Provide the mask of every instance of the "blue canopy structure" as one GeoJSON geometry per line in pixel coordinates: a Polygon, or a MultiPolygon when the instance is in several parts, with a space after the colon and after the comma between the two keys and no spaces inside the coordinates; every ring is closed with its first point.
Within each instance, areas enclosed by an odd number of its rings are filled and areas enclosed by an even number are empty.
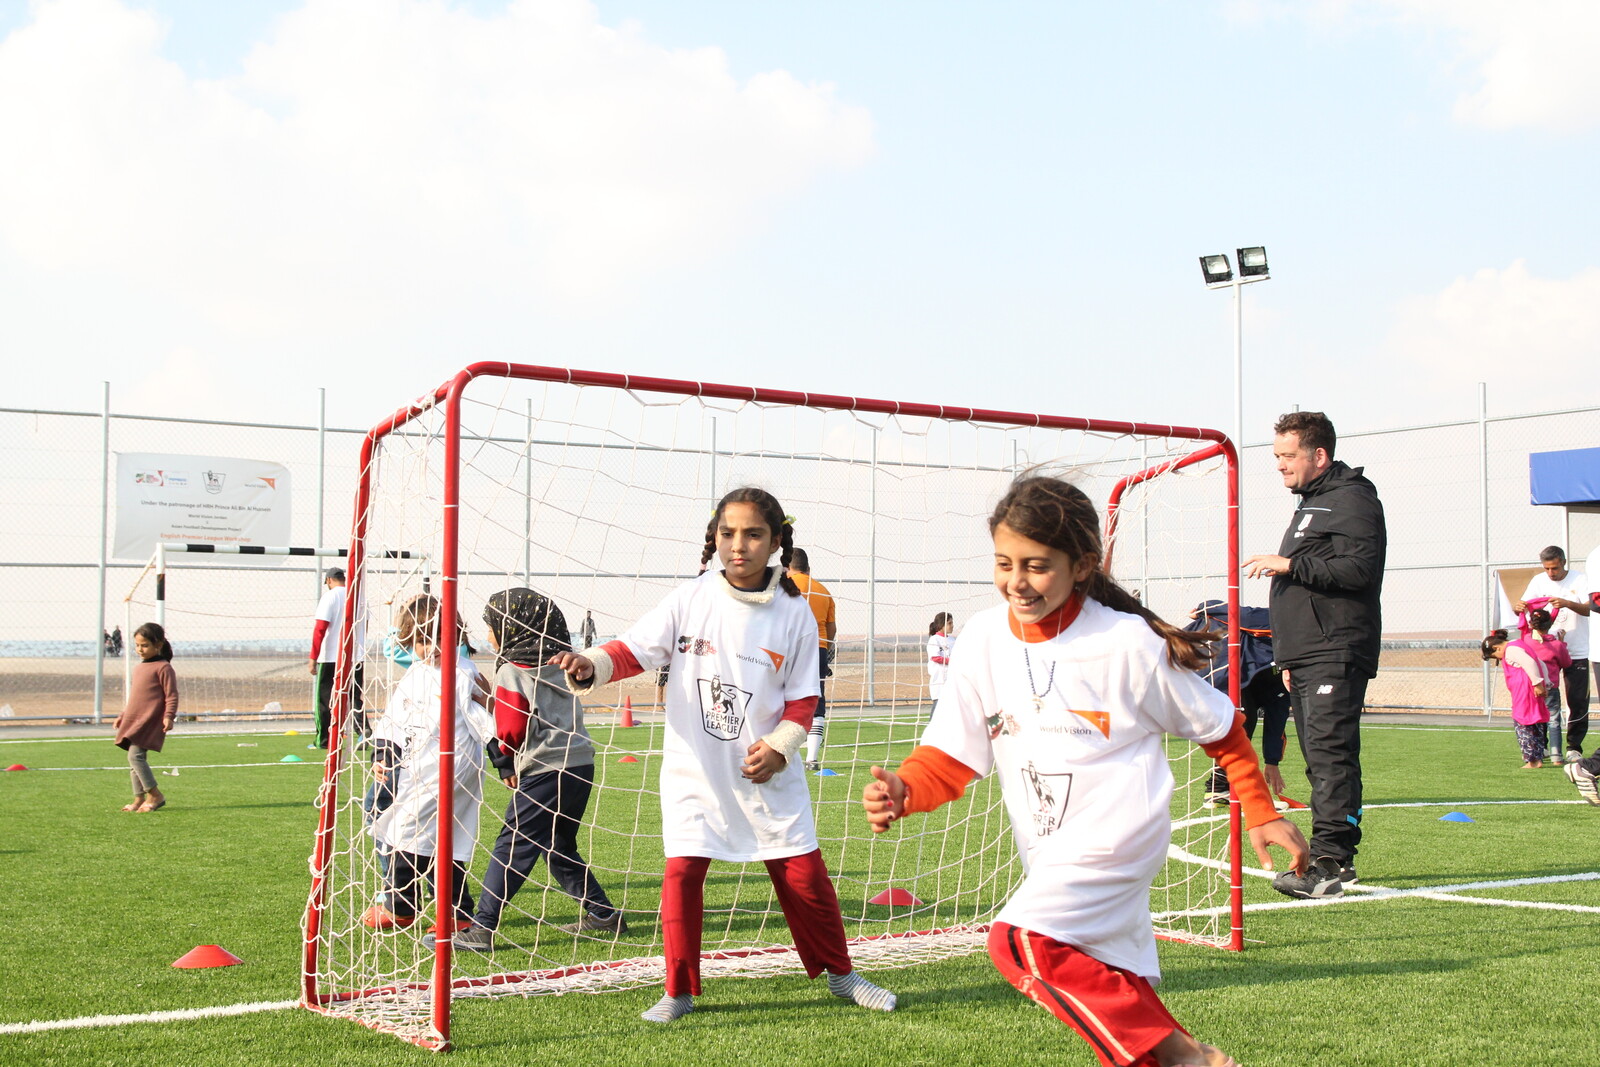
{"type": "Polygon", "coordinates": [[[1600,507],[1600,447],[1557,451],[1529,453],[1531,503],[1535,505],[1566,505],[1600,507]]]}

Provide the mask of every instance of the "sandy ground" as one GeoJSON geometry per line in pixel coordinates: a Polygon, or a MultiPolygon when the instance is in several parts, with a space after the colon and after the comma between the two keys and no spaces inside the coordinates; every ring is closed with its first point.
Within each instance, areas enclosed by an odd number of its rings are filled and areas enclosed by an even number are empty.
{"type": "MultiPolygon", "coordinates": [[[[265,716],[268,720],[308,718],[312,704],[311,678],[304,660],[286,657],[236,658],[191,657],[175,660],[184,716],[260,722],[263,710],[271,701],[280,705],[265,716]]],[[[1379,674],[1369,688],[1368,705],[1377,710],[1459,711],[1465,714],[1483,714],[1484,666],[1474,650],[1398,650],[1385,653],[1379,674]]],[[[30,721],[79,719],[93,716],[94,662],[88,659],[0,659],[0,720],[9,706],[11,717],[30,721]]],[[[837,664],[829,688],[829,702],[839,706],[926,702],[922,650],[877,654],[874,685],[868,691],[865,662],[859,652],[837,664]]],[[[597,718],[630,700],[640,718],[657,703],[653,676],[645,675],[605,689],[589,701],[597,718]]],[[[108,661],[104,679],[103,718],[111,721],[123,705],[123,668],[121,661],[108,661]]],[[[390,678],[386,663],[370,667],[365,704],[381,708],[398,671],[390,678]]],[[[1490,694],[1495,707],[1509,707],[1504,685],[1497,670],[1490,675],[1490,694]]],[[[480,669],[492,673],[492,660],[479,658],[480,669]]]]}

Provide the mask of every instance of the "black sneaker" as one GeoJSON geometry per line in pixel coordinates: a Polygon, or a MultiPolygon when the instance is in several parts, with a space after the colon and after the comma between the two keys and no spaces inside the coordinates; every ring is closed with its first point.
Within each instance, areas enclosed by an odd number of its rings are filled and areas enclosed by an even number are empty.
{"type": "Polygon", "coordinates": [[[1600,787],[1595,774],[1584,768],[1581,762],[1571,759],[1571,752],[1569,758],[1563,769],[1567,777],[1576,787],[1581,797],[1589,804],[1600,806],[1600,787]]]}
{"type": "Polygon", "coordinates": [[[582,919],[577,922],[560,926],[559,929],[566,933],[575,935],[586,934],[603,934],[620,935],[628,932],[628,927],[619,909],[609,917],[603,919],[597,917],[592,913],[586,913],[582,919]]]}
{"type": "Polygon", "coordinates": [[[1350,868],[1344,868],[1338,861],[1328,857],[1322,857],[1310,864],[1303,875],[1296,875],[1292,870],[1281,873],[1272,882],[1274,889],[1288,896],[1300,899],[1333,899],[1342,897],[1345,886],[1344,873],[1347,869],[1354,884],[1354,871],[1350,868]]]}
{"type": "MultiPolygon", "coordinates": [[[[493,949],[494,931],[476,924],[465,929],[458,930],[451,940],[452,945],[458,949],[466,949],[478,952],[489,952],[493,949]]],[[[431,931],[423,935],[422,942],[424,948],[432,949],[436,942],[436,934],[431,931]]]]}

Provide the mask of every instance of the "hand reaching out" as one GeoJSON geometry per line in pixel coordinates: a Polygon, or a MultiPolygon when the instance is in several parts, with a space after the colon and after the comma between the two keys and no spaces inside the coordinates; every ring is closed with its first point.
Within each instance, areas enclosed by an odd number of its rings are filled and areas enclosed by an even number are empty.
{"type": "Polygon", "coordinates": [[[907,789],[903,780],[895,773],[880,766],[872,766],[871,772],[875,780],[864,787],[863,804],[873,833],[882,833],[889,829],[889,825],[904,814],[907,789]]]}

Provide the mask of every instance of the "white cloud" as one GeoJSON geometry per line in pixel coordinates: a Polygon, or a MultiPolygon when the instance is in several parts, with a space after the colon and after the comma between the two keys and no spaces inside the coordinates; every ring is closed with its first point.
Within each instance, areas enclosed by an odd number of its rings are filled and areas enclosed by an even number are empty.
{"type": "Polygon", "coordinates": [[[198,80],[162,56],[163,25],[120,0],[41,0],[28,23],[0,42],[0,141],[10,162],[0,176],[0,265],[34,277],[57,275],[74,284],[138,294],[155,320],[203,320],[226,337],[270,338],[308,330],[357,331],[378,317],[400,325],[496,294],[510,302],[544,298],[591,309],[641,275],[704,261],[740,244],[781,203],[825,172],[859,166],[873,151],[868,113],[836,99],[833,89],[772,70],[739,82],[719,49],[673,50],[651,43],[638,26],[607,27],[587,0],[517,0],[496,16],[480,16],[437,0],[307,0],[247,55],[239,78],[198,80]]]}
{"type": "Polygon", "coordinates": [[[1532,274],[1523,260],[1516,260],[1503,270],[1489,268],[1457,279],[1438,293],[1402,302],[1386,347],[1400,366],[1410,365],[1423,374],[1422,388],[1433,382],[1488,381],[1497,410],[1550,410],[1600,401],[1592,370],[1600,360],[1600,268],[1590,267],[1569,278],[1541,278],[1532,274]]]}
{"type": "Polygon", "coordinates": [[[1590,0],[1229,0],[1224,9],[1239,21],[1256,21],[1270,16],[1302,18],[1321,29],[1395,25],[1411,26],[1438,36],[1445,48],[1451,76],[1471,84],[1456,99],[1454,114],[1460,122],[1495,129],[1529,127],[1571,132],[1600,124],[1600,65],[1594,58],[1600,51],[1600,5],[1590,0]]]}

